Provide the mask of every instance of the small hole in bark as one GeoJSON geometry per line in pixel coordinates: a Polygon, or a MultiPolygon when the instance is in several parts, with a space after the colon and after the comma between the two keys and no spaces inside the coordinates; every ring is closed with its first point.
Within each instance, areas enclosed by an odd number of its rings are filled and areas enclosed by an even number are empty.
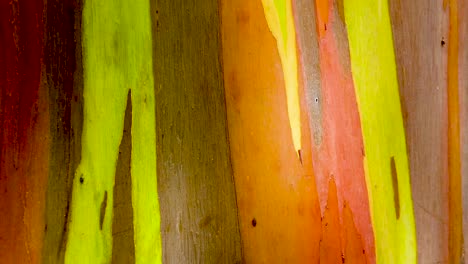
{"type": "Polygon", "coordinates": [[[82,185],[84,182],[84,180],[83,175],[81,175],[79,180],[82,185]]]}
{"type": "Polygon", "coordinates": [[[252,221],[252,226],[255,227],[256,227],[257,223],[256,219],[254,217],[252,221]]]}
{"type": "Polygon", "coordinates": [[[444,39],[442,39],[441,42],[441,46],[444,47],[445,45],[446,44],[444,39]]]}

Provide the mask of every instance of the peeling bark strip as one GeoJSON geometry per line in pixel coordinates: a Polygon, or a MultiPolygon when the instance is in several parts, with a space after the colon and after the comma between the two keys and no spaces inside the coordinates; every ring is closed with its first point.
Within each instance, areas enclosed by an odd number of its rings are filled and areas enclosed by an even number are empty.
{"type": "Polygon", "coordinates": [[[336,183],[339,216],[340,222],[344,222],[343,215],[344,203],[347,202],[351,211],[355,212],[354,219],[358,232],[362,237],[364,248],[367,253],[365,257],[369,263],[375,263],[375,249],[374,232],[371,219],[369,196],[367,188],[363,161],[364,151],[363,138],[355,88],[351,71],[348,37],[345,22],[339,14],[340,1],[316,0],[310,4],[315,4],[317,16],[316,23],[324,29],[326,24],[326,30],[314,29],[318,37],[319,59],[320,67],[319,72],[321,81],[320,96],[322,101],[321,110],[322,117],[317,120],[312,120],[312,128],[320,127],[322,131],[321,145],[313,145],[314,171],[322,214],[324,213],[330,191],[328,183],[333,179],[336,183]]]}
{"type": "Polygon", "coordinates": [[[226,121],[226,113],[222,69],[219,10],[218,0],[151,0],[151,14],[153,21],[153,38],[157,128],[157,151],[158,185],[161,204],[161,224],[163,247],[163,258],[165,263],[241,263],[241,251],[235,191],[231,168],[226,121]]]}
{"type": "Polygon", "coordinates": [[[336,185],[334,179],[329,180],[328,195],[327,200],[322,219],[322,235],[320,243],[320,263],[341,263],[345,258],[344,253],[342,250],[341,236],[342,228],[340,217],[337,193],[336,185]]]}
{"type": "Polygon", "coordinates": [[[401,110],[390,20],[387,0],[344,0],[344,14],[349,37],[351,64],[360,116],[365,149],[364,163],[367,180],[367,187],[369,195],[372,220],[374,231],[377,263],[416,263],[416,239],[406,145],[404,125],[401,110]],[[392,178],[391,169],[388,162],[394,156],[398,180],[400,203],[400,219],[395,216],[395,203],[392,195],[392,178]]]}
{"type": "Polygon", "coordinates": [[[329,180],[327,200],[322,219],[322,236],[320,242],[320,263],[339,263],[356,264],[375,263],[375,259],[368,257],[369,253],[373,256],[372,252],[366,252],[362,239],[363,237],[357,230],[353,219],[356,219],[351,210],[348,203],[344,200],[342,210],[339,206],[337,187],[333,178],[329,180]]]}
{"type": "Polygon", "coordinates": [[[83,97],[84,101],[81,161],[75,172],[67,246],[65,256],[65,263],[109,263],[112,258],[112,226],[113,206],[114,194],[113,190],[119,147],[123,136],[125,111],[128,99],[129,90],[131,89],[132,113],[132,141],[131,156],[132,201],[134,216],[135,263],[161,263],[161,247],[159,227],[159,208],[157,192],[156,163],[155,150],[156,146],[155,125],[154,88],[152,62],[152,50],[151,21],[148,1],[142,0],[135,1],[125,0],[88,0],[83,8],[83,48],[84,78],[83,97]]]}
{"type": "Polygon", "coordinates": [[[448,0],[449,16],[449,23],[450,27],[449,31],[448,48],[448,75],[447,79],[448,83],[447,93],[448,101],[448,153],[449,191],[449,263],[462,263],[464,245],[463,236],[463,215],[462,192],[462,187],[460,149],[460,118],[458,69],[459,71],[459,55],[458,0],[448,0]]]}
{"type": "Polygon", "coordinates": [[[292,4],[290,0],[261,0],[263,7],[267,23],[272,34],[276,38],[277,49],[279,54],[282,67],[287,103],[289,123],[293,142],[296,152],[300,151],[302,146],[301,139],[301,114],[299,96],[298,73],[297,51],[296,42],[296,33],[292,9],[292,4]]]}
{"type": "Polygon", "coordinates": [[[47,89],[42,74],[44,69],[41,64],[43,57],[43,1],[15,1],[1,0],[0,5],[0,195],[0,263],[38,263],[41,259],[45,226],[44,219],[44,201],[49,169],[49,110],[47,89]]]}
{"type": "Polygon", "coordinates": [[[352,212],[348,204],[345,201],[343,211],[344,241],[344,255],[346,264],[371,264],[375,263],[375,259],[369,258],[369,254],[375,257],[375,252],[369,252],[365,250],[365,246],[363,242],[363,238],[359,232],[355,224],[354,219],[356,219],[356,215],[361,212],[352,212]]]}
{"type": "Polygon", "coordinates": [[[112,263],[116,264],[120,263],[125,264],[135,264],[134,226],[134,221],[132,201],[131,163],[131,157],[132,141],[131,137],[132,123],[132,113],[131,90],[128,94],[124,122],[124,127],[122,139],[120,143],[116,171],[114,187],[114,192],[112,230],[113,243],[112,248],[112,263]]]}

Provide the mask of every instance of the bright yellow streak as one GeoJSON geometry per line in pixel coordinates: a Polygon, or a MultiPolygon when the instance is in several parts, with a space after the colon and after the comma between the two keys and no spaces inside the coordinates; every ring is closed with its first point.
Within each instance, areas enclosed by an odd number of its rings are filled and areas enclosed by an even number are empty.
{"type": "Polygon", "coordinates": [[[294,21],[292,13],[292,6],[290,1],[286,0],[262,0],[264,11],[269,28],[276,40],[277,45],[283,70],[287,100],[288,114],[291,130],[293,142],[296,152],[301,149],[301,127],[300,106],[298,84],[298,76],[296,48],[296,41],[294,21]]]}

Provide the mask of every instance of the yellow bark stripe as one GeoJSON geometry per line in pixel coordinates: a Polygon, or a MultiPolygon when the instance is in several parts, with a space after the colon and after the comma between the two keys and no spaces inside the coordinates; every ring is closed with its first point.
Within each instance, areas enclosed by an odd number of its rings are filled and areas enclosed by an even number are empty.
{"type": "Polygon", "coordinates": [[[393,45],[392,35],[387,0],[344,0],[345,19],[347,26],[350,45],[351,64],[361,121],[364,141],[365,151],[364,165],[366,170],[366,178],[369,195],[376,247],[376,255],[377,263],[402,263],[407,264],[416,262],[416,248],[415,227],[404,128],[401,110],[393,45]]]}
{"type": "Polygon", "coordinates": [[[152,61],[152,46],[150,4],[148,0],[88,0],[84,2],[83,15],[84,112],[81,160],[73,182],[71,213],[68,240],[65,257],[65,263],[110,263],[112,256],[113,189],[120,142],[123,134],[124,117],[128,92],[131,88],[132,112],[132,151],[131,156],[132,202],[134,213],[134,225],[135,259],[136,263],[161,263],[160,214],[157,194],[156,161],[155,106],[152,61]]]}
{"type": "Polygon", "coordinates": [[[301,149],[301,127],[300,106],[298,84],[298,75],[296,51],[296,42],[295,29],[291,1],[287,0],[262,0],[264,11],[269,28],[276,40],[282,66],[286,90],[288,114],[291,130],[293,142],[296,152],[301,149]]]}

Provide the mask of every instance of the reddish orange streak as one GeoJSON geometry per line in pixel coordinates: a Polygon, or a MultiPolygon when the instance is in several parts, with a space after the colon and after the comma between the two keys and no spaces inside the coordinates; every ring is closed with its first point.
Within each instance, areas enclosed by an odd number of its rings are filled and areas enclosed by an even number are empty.
{"type": "Polygon", "coordinates": [[[329,12],[330,11],[329,7],[328,0],[323,0],[319,1],[315,1],[316,6],[317,18],[318,23],[317,24],[317,30],[319,34],[320,39],[321,38],[325,35],[327,28],[329,12]]]}
{"type": "MultiPolygon", "coordinates": [[[[324,131],[321,146],[314,146],[314,169],[321,208],[323,214],[327,199],[330,195],[329,182],[332,178],[336,184],[338,204],[339,221],[344,224],[344,204],[346,203],[350,212],[354,212],[353,221],[357,232],[361,237],[355,241],[361,240],[365,251],[365,256],[359,255],[359,259],[363,257],[370,263],[375,263],[375,254],[374,235],[371,222],[368,196],[363,163],[363,140],[359,115],[350,67],[347,41],[344,23],[335,9],[335,5],[327,0],[316,0],[317,16],[317,25],[327,24],[327,32],[321,32],[319,27],[320,38],[319,42],[320,62],[322,110],[322,116],[321,125],[324,131]]],[[[336,233],[343,237],[343,226],[340,231],[336,233]]],[[[354,257],[344,254],[346,260],[354,257]]]]}
{"type": "Polygon", "coordinates": [[[461,182],[460,141],[459,107],[458,74],[458,13],[457,0],[449,0],[449,7],[450,24],[449,39],[448,64],[448,120],[449,124],[448,133],[449,181],[449,263],[460,263],[462,256],[463,240],[462,203],[461,182]]]}

